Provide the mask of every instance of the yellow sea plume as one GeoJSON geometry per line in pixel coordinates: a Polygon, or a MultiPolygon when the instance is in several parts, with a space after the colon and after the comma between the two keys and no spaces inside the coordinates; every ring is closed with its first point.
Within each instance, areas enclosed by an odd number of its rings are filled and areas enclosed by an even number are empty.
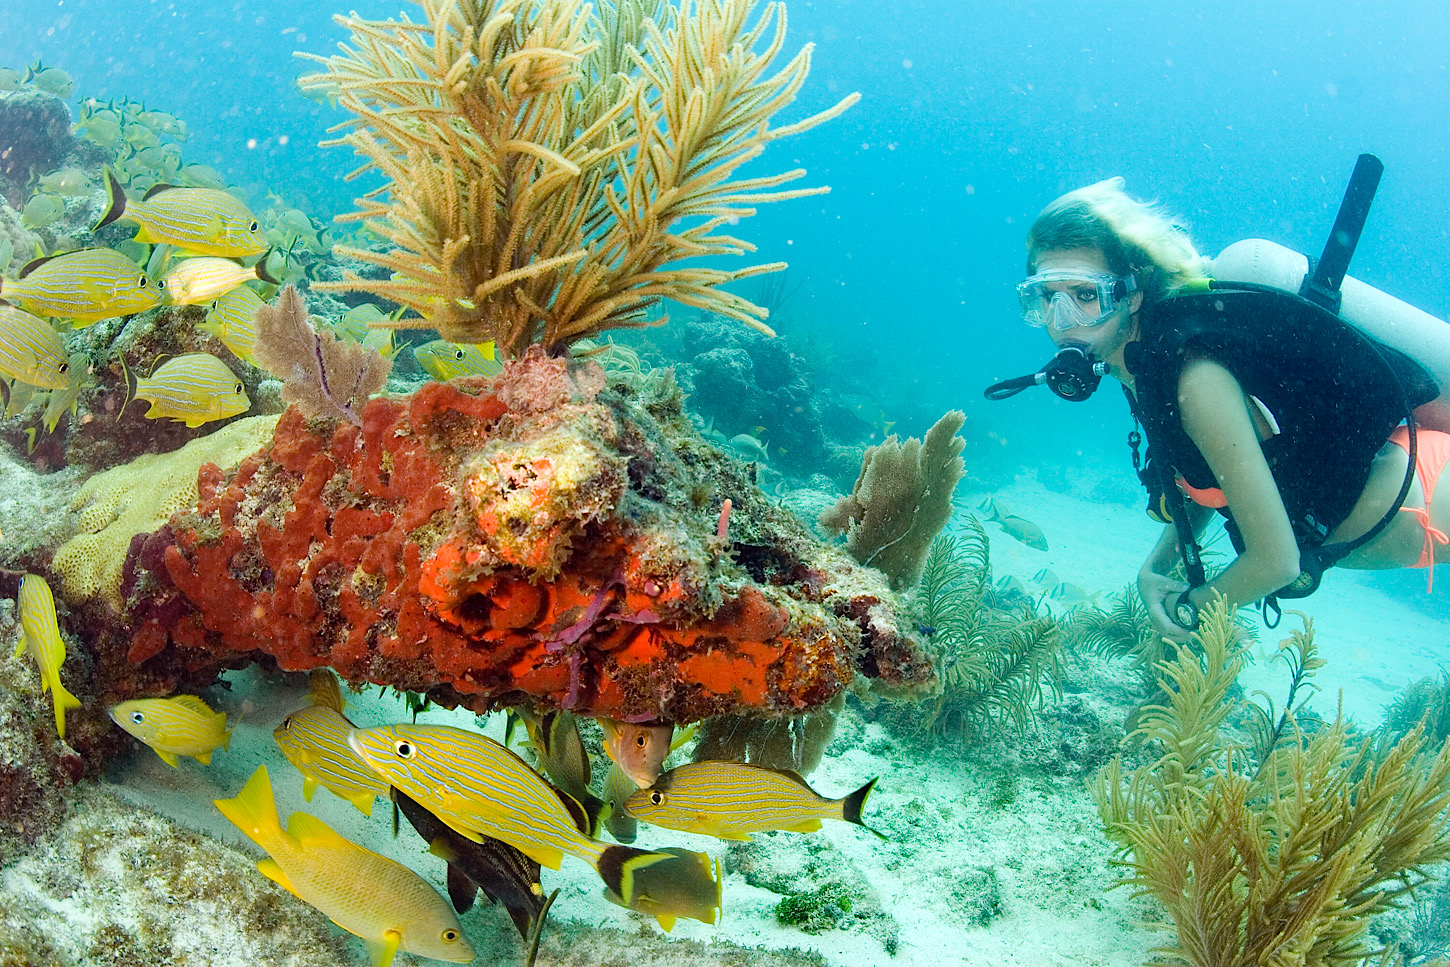
{"type": "Polygon", "coordinates": [[[156,530],[178,511],[195,507],[199,498],[197,482],[199,467],[210,462],[225,469],[268,444],[279,417],[271,415],[238,420],[211,434],[192,441],[174,452],[144,455],[127,464],[102,472],[89,479],[72,498],[71,509],[78,512],[77,535],[58,547],[50,568],[59,577],[61,594],[73,603],[101,595],[119,612],[124,608],[120,590],[124,562],[132,536],[156,530]]]}
{"type": "Polygon", "coordinates": [[[553,349],[611,328],[646,325],[645,311],[664,298],[729,316],[765,332],[766,310],[719,288],[720,284],[785,268],[780,262],[734,269],[666,267],[679,260],[745,254],[755,246],[718,230],[754,213],[754,205],[825,192],[827,188],[777,189],[805,174],[804,169],[740,179],[736,171],[773,141],[829,121],[858,100],[857,94],[798,122],[773,128],[772,117],[794,99],[810,70],[810,44],[772,73],[771,63],[784,46],[785,7],[771,2],[754,18],[754,0],[600,0],[421,0],[424,23],[337,18],[353,35],[341,54],[317,59],[327,69],[299,80],[302,87],[330,92],[357,117],[338,126],[366,163],[349,177],[376,169],[386,184],[362,197],[352,216],[395,247],[386,251],[337,246],[339,253],[390,270],[390,279],[364,279],[353,273],[320,289],[368,291],[408,307],[421,316],[383,324],[436,329],[450,342],[493,342],[509,358],[534,341],[553,349]]]}

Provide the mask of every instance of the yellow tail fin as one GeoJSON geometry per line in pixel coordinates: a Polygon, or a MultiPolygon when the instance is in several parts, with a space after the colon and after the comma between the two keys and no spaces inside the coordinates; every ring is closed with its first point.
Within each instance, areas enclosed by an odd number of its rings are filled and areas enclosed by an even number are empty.
{"type": "Polygon", "coordinates": [[[65,688],[61,682],[58,673],[52,685],[52,696],[58,736],[63,739],[65,735],[65,712],[69,709],[74,709],[82,707],[82,702],[65,688]]]}
{"type": "Polygon", "coordinates": [[[269,846],[285,835],[278,820],[273,794],[266,766],[259,766],[237,797],[226,800],[213,800],[216,807],[247,836],[270,852],[269,846]]]}

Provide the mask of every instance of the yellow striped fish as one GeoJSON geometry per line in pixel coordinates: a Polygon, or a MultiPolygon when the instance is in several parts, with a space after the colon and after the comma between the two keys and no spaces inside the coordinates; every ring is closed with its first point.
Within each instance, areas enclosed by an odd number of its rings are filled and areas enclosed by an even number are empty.
{"type": "Polygon", "coordinates": [[[203,322],[198,328],[216,337],[242,360],[256,365],[252,354],[255,342],[255,311],[266,303],[251,287],[243,285],[233,289],[212,302],[203,322]]]}
{"type": "Polygon", "coordinates": [[[61,317],[87,322],[134,314],[156,307],[162,300],[162,290],[138,265],[116,251],[106,248],[91,248],[33,260],[22,269],[18,280],[0,279],[0,297],[40,316],[61,317]]]}
{"type": "Polygon", "coordinates": [[[236,258],[263,253],[269,246],[256,218],[242,202],[228,192],[212,188],[177,187],[164,184],[153,185],[138,202],[128,200],[117,176],[108,168],[106,172],[107,208],[93,231],[118,220],[130,221],[141,227],[134,239],[144,243],[168,243],[180,249],[202,255],[236,258]]]}
{"type": "Polygon", "coordinates": [[[240,380],[219,358],[205,353],[189,353],[168,359],[145,378],[136,378],[122,362],[129,393],[122,409],[136,399],[146,400],[152,404],[144,416],[148,418],[169,418],[193,428],[244,412],[250,407],[250,401],[240,380]]]}
{"type": "Polygon", "coordinates": [[[601,843],[582,833],[590,821],[576,801],[550,786],[517,755],[488,737],[462,729],[436,725],[401,725],[352,731],[350,746],[391,784],[463,836],[478,843],[486,835],[507,843],[542,865],[557,869],[566,853],[591,863],[608,889],[630,907],[639,897],[636,879],[645,868],[667,863],[671,874],[658,873],[648,881],[654,886],[650,901],[666,916],[694,916],[698,905],[690,899],[717,888],[713,878],[708,886],[698,881],[702,874],[709,878],[710,863],[698,864],[700,854],[651,851],[601,843]]]}
{"type": "Polygon", "coordinates": [[[476,956],[447,900],[417,874],[397,862],[367,850],[342,837],[321,820],[306,813],[291,814],[285,832],[280,825],[266,766],[260,766],[235,799],[213,801],[221,813],[270,855],[257,863],[260,872],[329,917],[335,924],[365,941],[373,967],[388,967],[399,951],[453,963],[470,963],[476,956]]]}
{"type": "Polygon", "coordinates": [[[303,794],[306,801],[310,801],[319,786],[352,803],[363,813],[370,816],[374,797],[389,798],[389,787],[375,771],[351,749],[347,739],[353,725],[341,712],[342,701],[334,676],[330,671],[320,670],[312,674],[313,706],[290,713],[273,732],[274,739],[286,757],[304,777],[303,794]]]}
{"type": "Polygon", "coordinates": [[[49,322],[13,305],[0,302],[0,373],[12,379],[35,386],[50,389],[64,389],[70,385],[68,374],[70,366],[64,339],[49,322]]]}
{"type": "Polygon", "coordinates": [[[502,364],[495,359],[494,343],[468,344],[452,343],[439,339],[414,347],[413,353],[420,367],[436,381],[443,382],[462,376],[474,375],[495,376],[502,370],[502,364]]]}
{"type": "Polygon", "coordinates": [[[245,282],[256,280],[277,284],[277,280],[266,271],[266,256],[249,268],[227,258],[201,256],[181,260],[164,278],[163,285],[167,303],[174,305],[199,305],[209,303],[241,286],[245,282]]]}
{"type": "Polygon", "coordinates": [[[386,321],[394,322],[404,314],[405,308],[400,308],[390,315],[385,315],[375,304],[365,303],[351,308],[333,325],[333,329],[342,337],[361,344],[378,352],[386,358],[394,359],[401,347],[395,344],[393,328],[373,324],[386,321]]]}
{"type": "Polygon", "coordinates": [[[58,737],[65,738],[65,710],[81,707],[81,702],[65,688],[61,681],[60,670],[66,658],[65,644],[60,636],[52,591],[42,577],[27,573],[21,580],[17,600],[17,606],[23,632],[14,654],[17,658],[26,648],[39,669],[42,685],[42,694],[51,691],[58,737]]]}
{"type": "Polygon", "coordinates": [[[226,717],[224,713],[214,711],[198,696],[182,694],[166,698],[129,700],[112,707],[109,714],[113,721],[125,731],[152,748],[169,766],[178,767],[178,755],[194,757],[203,764],[210,764],[213,749],[229,746],[231,731],[226,728],[226,717]]]}
{"type": "Polygon", "coordinates": [[[732,840],[750,841],[752,832],[779,830],[804,833],[819,830],[823,817],[857,824],[879,836],[862,822],[862,809],[878,779],[873,779],[849,795],[835,800],[820,797],[797,773],[731,762],[706,761],[681,766],[661,774],[652,786],[637,791],[626,803],[627,810],[638,819],[658,826],[732,840]]]}

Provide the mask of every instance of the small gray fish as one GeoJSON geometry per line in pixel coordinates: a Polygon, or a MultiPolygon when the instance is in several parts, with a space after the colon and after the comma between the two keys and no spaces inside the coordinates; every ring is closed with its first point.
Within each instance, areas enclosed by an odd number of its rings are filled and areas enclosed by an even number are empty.
{"type": "Polygon", "coordinates": [[[1042,551],[1048,551],[1049,547],[1043,531],[1035,524],[1023,518],[1014,516],[996,517],[996,521],[1008,535],[1026,545],[1042,551]]]}

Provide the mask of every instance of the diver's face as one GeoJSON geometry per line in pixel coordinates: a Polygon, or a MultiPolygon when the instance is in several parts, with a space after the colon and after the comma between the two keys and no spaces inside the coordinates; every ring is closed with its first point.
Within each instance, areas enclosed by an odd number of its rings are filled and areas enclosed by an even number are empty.
{"type": "MultiPolygon", "coordinates": [[[[1075,306],[1074,316],[1085,323],[1063,327],[1055,323],[1044,327],[1057,348],[1074,345],[1087,349],[1098,359],[1108,362],[1114,375],[1121,376],[1125,371],[1122,358],[1123,349],[1136,335],[1137,311],[1142,301],[1142,292],[1133,292],[1104,320],[1098,303],[1095,286],[1066,280],[1045,283],[1047,290],[1063,293],[1075,306]]],[[[1093,247],[1041,252],[1036,261],[1036,273],[1041,274],[1055,272],[1067,275],[1075,274],[1087,278],[1114,274],[1101,250],[1093,247]]]]}

